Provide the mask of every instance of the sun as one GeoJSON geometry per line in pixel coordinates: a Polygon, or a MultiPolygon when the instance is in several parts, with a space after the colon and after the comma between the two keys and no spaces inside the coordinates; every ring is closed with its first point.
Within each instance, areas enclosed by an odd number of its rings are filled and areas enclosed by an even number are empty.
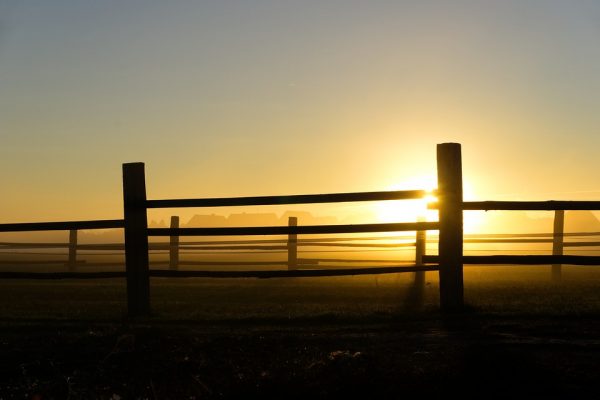
{"type": "Polygon", "coordinates": [[[425,198],[412,200],[384,201],[375,203],[375,209],[377,217],[380,222],[390,223],[397,222],[412,222],[420,220],[427,221],[436,221],[438,217],[437,210],[431,210],[427,208],[428,203],[437,201],[433,193],[436,187],[436,176],[422,176],[416,177],[398,184],[391,185],[385,189],[390,191],[403,190],[426,190],[428,194],[425,198]]]}
{"type": "MultiPolygon", "coordinates": [[[[383,223],[427,221],[438,221],[438,211],[435,209],[429,209],[428,204],[438,201],[434,194],[437,184],[435,176],[421,176],[402,183],[389,186],[386,190],[426,190],[427,194],[424,198],[413,200],[384,201],[375,203],[374,207],[378,220],[383,223]]],[[[473,233],[478,232],[484,221],[484,217],[481,213],[467,212],[463,212],[463,224],[465,233],[473,233]]],[[[463,182],[463,196],[465,200],[470,200],[474,199],[472,187],[469,182],[463,182]]]]}
{"type": "Polygon", "coordinates": [[[428,203],[438,200],[432,195],[428,195],[426,198],[415,200],[389,201],[381,202],[376,205],[376,215],[380,222],[404,222],[427,221],[436,221],[438,217],[438,213],[437,210],[428,209],[428,203]]]}

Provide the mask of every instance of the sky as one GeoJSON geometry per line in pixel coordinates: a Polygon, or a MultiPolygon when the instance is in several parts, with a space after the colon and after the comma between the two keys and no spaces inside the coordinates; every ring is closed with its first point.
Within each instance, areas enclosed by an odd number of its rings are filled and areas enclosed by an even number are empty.
{"type": "Polygon", "coordinates": [[[414,1],[284,1],[165,1],[0,0],[0,222],[17,222],[122,218],[121,164],[125,162],[146,162],[148,198],[210,197],[416,189],[436,181],[435,144],[445,142],[462,143],[464,177],[470,198],[484,200],[600,199],[600,2],[592,0],[414,1]]]}

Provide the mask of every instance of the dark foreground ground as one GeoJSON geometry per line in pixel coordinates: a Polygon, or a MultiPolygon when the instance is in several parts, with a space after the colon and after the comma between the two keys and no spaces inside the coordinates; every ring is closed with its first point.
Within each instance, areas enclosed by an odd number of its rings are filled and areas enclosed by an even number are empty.
{"type": "Polygon", "coordinates": [[[572,318],[508,318],[472,315],[447,319],[416,317],[383,323],[348,321],[278,321],[210,325],[185,323],[121,325],[66,323],[48,325],[20,324],[2,328],[0,387],[1,399],[75,399],[184,399],[256,397],[279,398],[329,398],[354,395],[371,397],[396,398],[412,396],[440,397],[454,393],[460,396],[488,398],[526,397],[597,398],[600,393],[600,317],[572,318]]]}
{"type": "Polygon", "coordinates": [[[153,300],[158,314],[147,320],[130,323],[117,316],[125,303],[113,297],[122,292],[122,286],[48,283],[4,283],[0,295],[0,399],[176,399],[247,398],[371,398],[446,397],[453,393],[464,398],[600,398],[600,318],[597,281],[556,286],[541,284],[470,285],[466,295],[469,303],[477,303],[461,315],[444,316],[435,309],[435,287],[425,294],[433,301],[416,312],[398,306],[405,295],[394,282],[370,284],[336,282],[335,291],[327,290],[331,282],[281,286],[277,283],[235,287],[199,281],[182,288],[179,283],[155,287],[153,300]],[[104,306],[110,298],[115,301],[113,308],[104,306]]]}

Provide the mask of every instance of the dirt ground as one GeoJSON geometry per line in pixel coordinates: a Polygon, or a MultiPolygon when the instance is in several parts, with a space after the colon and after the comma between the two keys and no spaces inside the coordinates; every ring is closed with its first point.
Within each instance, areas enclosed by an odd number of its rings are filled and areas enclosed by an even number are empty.
{"type": "Polygon", "coordinates": [[[470,312],[463,315],[450,317],[429,313],[382,320],[315,318],[222,321],[211,323],[176,321],[169,322],[107,323],[32,320],[28,321],[2,321],[0,333],[0,399],[188,399],[256,397],[265,398],[328,398],[366,396],[370,398],[399,398],[411,396],[439,397],[454,394],[464,397],[495,398],[555,397],[566,398],[597,398],[600,392],[600,315],[572,316],[497,316],[470,312]]]}

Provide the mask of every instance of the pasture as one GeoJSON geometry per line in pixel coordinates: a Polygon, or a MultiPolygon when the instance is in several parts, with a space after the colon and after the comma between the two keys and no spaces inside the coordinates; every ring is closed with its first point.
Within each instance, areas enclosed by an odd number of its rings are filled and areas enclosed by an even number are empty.
{"type": "Polygon", "coordinates": [[[545,395],[580,396],[598,390],[600,343],[600,271],[591,267],[564,267],[562,283],[551,283],[547,267],[469,267],[465,269],[465,300],[468,311],[456,316],[440,314],[436,273],[427,273],[422,305],[415,304],[410,274],[395,274],[373,277],[258,279],[151,279],[152,316],[133,322],[127,322],[124,280],[0,281],[1,366],[0,398],[113,399],[237,398],[241,395],[296,398],[358,395],[388,397],[403,395],[437,396],[447,393],[497,398],[545,395]]]}
{"type": "MultiPolygon", "coordinates": [[[[415,305],[411,273],[347,277],[247,279],[182,278],[151,278],[152,316],[147,320],[188,320],[200,322],[253,319],[342,318],[394,318],[413,312],[436,312],[439,308],[439,295],[437,273],[427,272],[422,304],[415,305]]],[[[563,282],[553,283],[549,278],[549,266],[534,266],[478,267],[465,267],[465,300],[470,310],[483,313],[575,315],[600,313],[600,271],[596,267],[564,266],[563,282]]],[[[119,321],[125,317],[127,307],[125,281],[121,279],[98,280],[5,280],[0,282],[0,318],[17,320],[48,319],[87,321],[119,321]]]]}

